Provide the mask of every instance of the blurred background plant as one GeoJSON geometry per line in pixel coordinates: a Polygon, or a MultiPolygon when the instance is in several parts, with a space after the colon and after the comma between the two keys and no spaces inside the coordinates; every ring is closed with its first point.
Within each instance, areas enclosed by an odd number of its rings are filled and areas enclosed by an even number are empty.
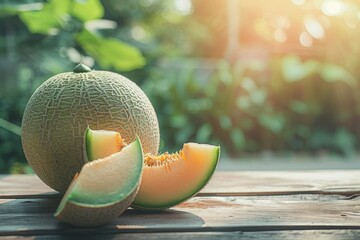
{"type": "Polygon", "coordinates": [[[360,111],[359,81],[360,71],[360,3],[356,0],[256,0],[250,1],[228,0],[128,0],[124,1],[106,0],[2,0],[0,6],[0,70],[1,74],[0,103],[0,173],[31,173],[21,149],[20,129],[22,113],[30,96],[43,81],[55,74],[71,70],[76,63],[82,62],[94,68],[115,71],[125,75],[137,83],[147,93],[158,114],[161,131],[161,151],[179,149],[184,142],[192,141],[219,144],[228,156],[237,157],[244,153],[257,153],[262,151],[304,153],[327,152],[349,157],[360,149],[360,130],[358,126],[360,111]]]}

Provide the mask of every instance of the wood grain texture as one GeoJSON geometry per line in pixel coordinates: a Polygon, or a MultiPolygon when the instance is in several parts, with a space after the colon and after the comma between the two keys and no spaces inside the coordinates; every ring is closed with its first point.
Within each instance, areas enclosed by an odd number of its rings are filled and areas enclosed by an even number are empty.
{"type": "Polygon", "coordinates": [[[63,235],[51,235],[29,236],[14,236],[2,237],[6,240],[27,240],[34,239],[41,240],[45,239],[56,240],[60,240],[64,239],[69,240],[91,240],[95,239],[110,240],[136,240],[140,239],[153,240],[191,240],[195,239],[202,240],[242,240],[265,239],[269,240],[288,239],[296,240],[313,239],[322,240],[337,239],[360,240],[360,230],[314,230],[298,231],[294,231],[270,231],[248,232],[242,232],[238,231],[230,232],[208,232],[186,233],[182,232],[164,233],[133,233],[111,234],[96,234],[89,236],[85,236],[79,235],[75,236],[63,235]]]}
{"type": "Polygon", "coordinates": [[[186,239],[315,239],[360,239],[360,171],[354,170],[344,171],[305,171],[283,172],[217,172],[211,181],[197,196],[182,204],[170,210],[149,212],[130,209],[109,224],[95,228],[78,228],[59,222],[54,218],[53,214],[61,199],[61,195],[49,188],[34,175],[24,175],[14,176],[0,175],[0,237],[7,239],[41,239],[45,238],[56,239],[186,239]]]}
{"type": "Polygon", "coordinates": [[[58,194],[44,183],[35,175],[0,175],[0,198],[24,198],[29,197],[33,198],[44,197],[48,198],[58,194]]]}
{"type": "Polygon", "coordinates": [[[263,171],[233,172],[219,172],[215,174],[212,180],[207,187],[203,188],[202,195],[220,195],[224,196],[229,195],[242,195],[246,196],[251,195],[300,194],[298,193],[325,194],[341,194],[350,195],[360,193],[360,170],[349,170],[345,171],[335,170],[327,170],[325,171],[263,171]]]}
{"type": "MultiPolygon", "coordinates": [[[[336,170],[328,170],[326,171],[273,171],[269,172],[265,171],[257,172],[216,172],[206,187],[200,192],[199,196],[235,196],[268,195],[311,194],[340,194],[349,195],[360,194],[360,170],[348,170],[344,171],[336,170]]],[[[24,198],[28,197],[32,198],[37,197],[44,197],[48,198],[49,196],[55,194],[54,190],[47,186],[35,175],[0,175],[0,198],[24,198]]]]}
{"type": "Polygon", "coordinates": [[[56,198],[40,199],[1,199],[0,218],[0,236],[13,235],[60,234],[80,234],[113,233],[170,232],[197,232],[230,231],[309,230],[332,229],[360,229],[360,202],[359,198],[349,199],[343,196],[328,196],[308,197],[299,195],[285,197],[271,196],[241,197],[237,196],[231,197],[196,197],[170,210],[153,212],[147,212],[129,209],[122,215],[111,223],[98,228],[77,228],[58,222],[52,215],[60,200],[56,198]]]}

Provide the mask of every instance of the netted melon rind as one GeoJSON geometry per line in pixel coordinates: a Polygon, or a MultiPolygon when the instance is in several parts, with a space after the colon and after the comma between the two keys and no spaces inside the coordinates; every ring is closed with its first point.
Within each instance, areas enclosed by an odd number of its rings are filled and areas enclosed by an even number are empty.
{"type": "Polygon", "coordinates": [[[119,132],[126,142],[133,142],[137,134],[142,142],[144,153],[158,154],[160,137],[158,121],[153,106],[143,91],[133,82],[118,74],[105,71],[92,71],[87,73],[64,73],[56,75],[43,83],[35,92],[30,99],[24,112],[22,124],[22,143],[25,155],[30,165],[38,176],[48,185],[59,192],[65,192],[73,177],[81,168],[84,163],[83,150],[83,140],[84,132],[88,126],[93,129],[110,130],[119,132]]]}

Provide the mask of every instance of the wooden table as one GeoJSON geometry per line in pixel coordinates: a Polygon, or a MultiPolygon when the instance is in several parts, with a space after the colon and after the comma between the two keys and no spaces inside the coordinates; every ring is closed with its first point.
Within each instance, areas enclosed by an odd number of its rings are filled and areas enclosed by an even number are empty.
{"type": "Polygon", "coordinates": [[[57,221],[52,215],[59,203],[61,196],[49,188],[33,175],[0,175],[0,238],[13,239],[21,238],[38,239],[48,238],[53,239],[189,239],[320,239],[360,239],[360,170],[336,170],[335,171],[239,172],[217,172],[209,184],[194,198],[170,210],[159,212],[147,212],[130,209],[111,223],[97,228],[76,228],[57,221]]]}

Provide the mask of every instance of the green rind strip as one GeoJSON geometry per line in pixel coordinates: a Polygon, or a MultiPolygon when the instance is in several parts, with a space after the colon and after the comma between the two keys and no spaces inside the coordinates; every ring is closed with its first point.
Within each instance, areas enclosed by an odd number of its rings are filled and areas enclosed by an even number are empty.
{"type": "Polygon", "coordinates": [[[85,131],[85,149],[86,153],[87,161],[91,161],[95,160],[93,159],[93,155],[91,149],[92,140],[93,136],[91,133],[92,132],[90,128],[88,126],[87,129],[85,131]]]}
{"type": "Polygon", "coordinates": [[[66,191],[64,195],[59,204],[59,205],[54,214],[55,217],[60,214],[60,213],[66,205],[69,200],[69,199],[71,192],[72,191],[68,192],[70,190],[72,190],[73,189],[76,184],[76,183],[78,179],[74,179],[71,183],[68,188],[68,191],[66,191]]]}
{"type": "Polygon", "coordinates": [[[159,204],[161,205],[153,205],[146,203],[138,202],[135,200],[131,206],[135,208],[147,210],[158,210],[167,209],[174,206],[179,204],[189,199],[195,195],[205,187],[206,185],[210,180],[214,172],[219,161],[220,155],[220,146],[214,146],[214,158],[210,161],[213,162],[212,166],[209,170],[208,173],[204,179],[204,181],[199,183],[199,185],[194,188],[194,189],[190,191],[190,194],[186,194],[186,196],[175,201],[159,204]]]}

